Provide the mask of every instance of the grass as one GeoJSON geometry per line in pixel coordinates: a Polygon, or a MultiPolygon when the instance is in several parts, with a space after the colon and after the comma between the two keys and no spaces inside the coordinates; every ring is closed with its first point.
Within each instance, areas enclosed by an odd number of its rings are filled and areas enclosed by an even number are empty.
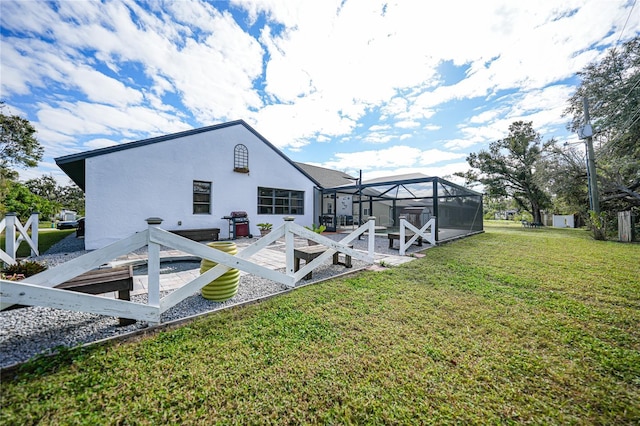
{"type": "Polygon", "coordinates": [[[306,287],[259,304],[223,311],[181,327],[132,342],[65,351],[56,357],[34,360],[1,384],[1,424],[215,424],[596,424],[639,424],[640,412],[640,245],[593,241],[586,231],[561,229],[533,229],[489,223],[486,233],[428,250],[424,258],[381,272],[367,272],[306,287]]]}
{"type": "MultiPolygon", "coordinates": [[[[77,231],[74,229],[64,230],[50,229],[49,227],[43,228],[41,223],[38,236],[38,245],[39,253],[41,254],[45,252],[53,245],[72,233],[77,231]]],[[[22,242],[19,247],[16,254],[18,258],[22,258],[29,257],[31,253],[31,250],[29,246],[26,242],[22,242]]],[[[5,231],[0,236],[0,248],[5,249],[5,231]]]]}

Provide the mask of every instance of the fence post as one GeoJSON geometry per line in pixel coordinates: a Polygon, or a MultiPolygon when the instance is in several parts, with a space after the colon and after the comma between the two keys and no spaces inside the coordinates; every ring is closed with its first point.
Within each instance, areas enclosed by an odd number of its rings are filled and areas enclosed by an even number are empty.
{"type": "Polygon", "coordinates": [[[405,253],[405,248],[404,248],[406,232],[406,224],[404,223],[406,220],[406,216],[402,215],[399,219],[400,219],[399,240],[399,255],[404,257],[405,253]]]}
{"type": "MultiPolygon", "coordinates": [[[[160,245],[150,241],[149,237],[147,244],[148,246],[148,305],[160,308],[160,303],[160,245]]],[[[151,217],[146,219],[149,228],[159,227],[163,220],[163,219],[156,217],[151,217]]]]}
{"type": "Polygon", "coordinates": [[[11,259],[16,260],[16,254],[17,248],[15,243],[16,241],[16,233],[15,224],[17,220],[17,214],[14,212],[8,212],[5,216],[6,229],[5,240],[5,251],[11,259]]]}
{"type": "Polygon", "coordinates": [[[286,274],[290,276],[294,276],[294,235],[290,229],[290,224],[293,223],[295,218],[290,216],[287,216],[283,218],[285,222],[285,243],[286,265],[286,274]]]}
{"type": "Polygon", "coordinates": [[[375,227],[376,217],[372,216],[368,217],[368,255],[373,257],[375,249],[375,227]]]}
{"type": "Polygon", "coordinates": [[[633,237],[633,227],[631,211],[625,211],[621,212],[618,212],[618,229],[619,241],[624,242],[632,242],[634,238],[633,237]]]}
{"type": "Polygon", "coordinates": [[[39,255],[39,212],[32,212],[30,217],[31,225],[31,241],[33,245],[31,247],[31,256],[34,257],[39,255]]]}

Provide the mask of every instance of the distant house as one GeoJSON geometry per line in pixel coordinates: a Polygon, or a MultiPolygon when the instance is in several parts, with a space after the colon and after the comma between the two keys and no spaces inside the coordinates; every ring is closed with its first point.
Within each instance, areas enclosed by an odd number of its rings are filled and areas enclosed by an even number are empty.
{"type": "Polygon", "coordinates": [[[247,211],[252,234],[260,234],[256,223],[269,222],[279,226],[285,216],[293,216],[297,224],[308,225],[314,222],[314,202],[318,197],[320,185],[300,164],[295,163],[246,123],[240,120],[56,158],[56,163],[86,194],[85,249],[98,249],[148,227],[144,219],[151,217],[163,218],[162,228],[169,230],[221,228],[220,238],[228,238],[229,223],[224,217],[235,211],[247,211]]]}
{"type": "Polygon", "coordinates": [[[57,220],[64,221],[72,221],[76,220],[76,218],[77,212],[71,210],[63,209],[55,216],[56,221],[57,220]]]}
{"type": "Polygon", "coordinates": [[[511,210],[506,210],[498,211],[494,213],[494,219],[499,220],[513,220],[513,219],[518,213],[518,211],[514,209],[509,209],[511,210]]]}

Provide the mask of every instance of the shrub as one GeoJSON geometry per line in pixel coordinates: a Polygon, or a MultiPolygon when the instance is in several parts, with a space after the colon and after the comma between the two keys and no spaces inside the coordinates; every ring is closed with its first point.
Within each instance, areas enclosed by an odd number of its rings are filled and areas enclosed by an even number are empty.
{"type": "Polygon", "coordinates": [[[4,279],[11,279],[12,275],[14,278],[20,276],[24,278],[37,274],[47,269],[47,265],[34,261],[19,261],[15,264],[6,266],[1,272],[6,276],[10,277],[4,279]]]}
{"type": "Polygon", "coordinates": [[[326,230],[326,226],[323,225],[317,226],[314,222],[311,227],[307,226],[304,227],[316,233],[320,234],[326,230]]]}

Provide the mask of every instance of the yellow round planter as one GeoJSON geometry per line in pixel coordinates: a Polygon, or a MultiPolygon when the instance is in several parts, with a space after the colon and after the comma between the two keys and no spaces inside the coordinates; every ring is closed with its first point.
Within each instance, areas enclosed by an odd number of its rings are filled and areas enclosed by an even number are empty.
{"type": "MultiPolygon", "coordinates": [[[[222,302],[230,299],[237,294],[240,276],[240,270],[232,268],[218,278],[203,287],[201,291],[203,297],[209,300],[218,302],[222,302]]],[[[208,246],[222,251],[228,254],[233,255],[237,254],[237,247],[234,242],[226,241],[210,242],[208,246]]],[[[200,273],[202,274],[217,265],[217,263],[203,258],[201,262],[200,273]]]]}

